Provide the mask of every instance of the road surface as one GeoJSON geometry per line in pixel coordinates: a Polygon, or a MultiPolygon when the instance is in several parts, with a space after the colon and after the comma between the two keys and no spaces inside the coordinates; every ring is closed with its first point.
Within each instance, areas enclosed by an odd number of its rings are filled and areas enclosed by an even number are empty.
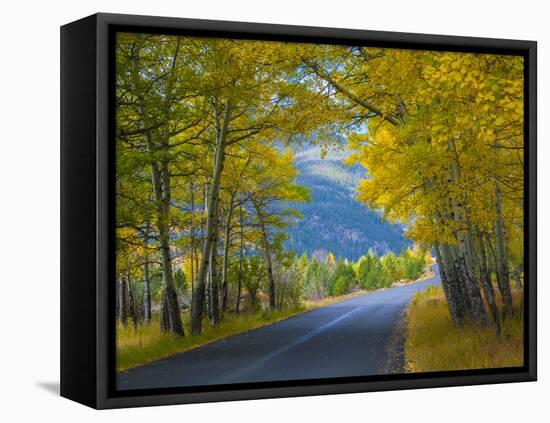
{"type": "Polygon", "coordinates": [[[395,336],[395,331],[404,310],[414,293],[439,282],[438,268],[434,266],[436,276],[432,279],[403,286],[376,291],[319,308],[276,323],[220,340],[204,346],[125,371],[117,373],[117,386],[118,390],[193,386],[202,385],[259,382],[385,374],[402,370],[389,368],[390,356],[388,347],[395,336]]]}

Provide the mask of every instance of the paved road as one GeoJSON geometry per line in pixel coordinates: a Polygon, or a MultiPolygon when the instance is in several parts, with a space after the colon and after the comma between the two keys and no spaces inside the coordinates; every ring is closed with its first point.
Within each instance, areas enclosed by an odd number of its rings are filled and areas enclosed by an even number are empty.
{"type": "Polygon", "coordinates": [[[414,293],[439,282],[439,277],[435,266],[436,277],[422,282],[373,292],[314,310],[273,324],[237,335],[182,353],[122,372],[117,375],[117,389],[133,389],[154,388],[304,379],[383,374],[392,371],[388,367],[389,358],[388,347],[403,311],[414,293]]]}

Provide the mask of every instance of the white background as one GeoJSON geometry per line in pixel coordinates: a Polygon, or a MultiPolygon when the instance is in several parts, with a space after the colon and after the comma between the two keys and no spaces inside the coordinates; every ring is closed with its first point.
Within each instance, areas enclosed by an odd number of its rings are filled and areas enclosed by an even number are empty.
{"type": "Polygon", "coordinates": [[[452,422],[477,421],[548,421],[550,391],[547,355],[549,339],[548,262],[550,251],[547,219],[550,205],[546,189],[550,183],[549,124],[550,24],[544,1],[507,1],[456,0],[451,2],[414,0],[358,1],[337,0],[327,1],[272,0],[268,1],[207,0],[41,1],[6,0],[2,5],[0,29],[0,99],[1,103],[0,148],[0,250],[0,420],[5,422],[22,421],[120,421],[129,419],[133,422],[169,419],[185,422],[247,422],[360,421],[452,422]],[[335,27],[538,40],[539,44],[539,322],[539,382],[516,384],[422,390],[148,408],[97,412],[56,396],[59,373],[59,32],[59,26],[98,11],[335,27]]]}

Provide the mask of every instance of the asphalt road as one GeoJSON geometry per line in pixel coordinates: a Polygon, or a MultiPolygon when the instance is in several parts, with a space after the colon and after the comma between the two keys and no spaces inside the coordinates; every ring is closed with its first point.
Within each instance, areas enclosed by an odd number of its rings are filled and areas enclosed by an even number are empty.
{"type": "Polygon", "coordinates": [[[201,347],[122,372],[117,374],[117,386],[118,390],[153,388],[291,380],[384,374],[402,370],[389,368],[390,357],[389,346],[394,338],[396,329],[403,311],[414,293],[439,282],[438,270],[435,266],[436,277],[428,280],[407,285],[373,292],[313,310],[267,326],[223,339],[201,347]]]}

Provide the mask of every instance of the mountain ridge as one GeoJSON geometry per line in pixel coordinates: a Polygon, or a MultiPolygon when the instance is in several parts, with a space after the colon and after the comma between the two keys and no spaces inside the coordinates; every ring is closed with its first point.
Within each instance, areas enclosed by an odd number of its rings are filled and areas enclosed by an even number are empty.
{"type": "Polygon", "coordinates": [[[299,172],[296,183],[309,188],[311,192],[311,203],[293,203],[292,207],[302,214],[303,218],[298,220],[287,230],[288,238],[285,242],[286,247],[295,251],[299,255],[304,254],[322,257],[331,252],[335,257],[356,260],[370,249],[381,255],[391,251],[398,253],[404,247],[410,246],[411,242],[403,237],[403,226],[383,221],[379,212],[370,210],[355,199],[358,182],[365,177],[365,170],[361,165],[346,166],[341,161],[351,154],[346,150],[328,151],[322,159],[321,150],[318,146],[305,146],[296,151],[294,164],[299,172]]]}

